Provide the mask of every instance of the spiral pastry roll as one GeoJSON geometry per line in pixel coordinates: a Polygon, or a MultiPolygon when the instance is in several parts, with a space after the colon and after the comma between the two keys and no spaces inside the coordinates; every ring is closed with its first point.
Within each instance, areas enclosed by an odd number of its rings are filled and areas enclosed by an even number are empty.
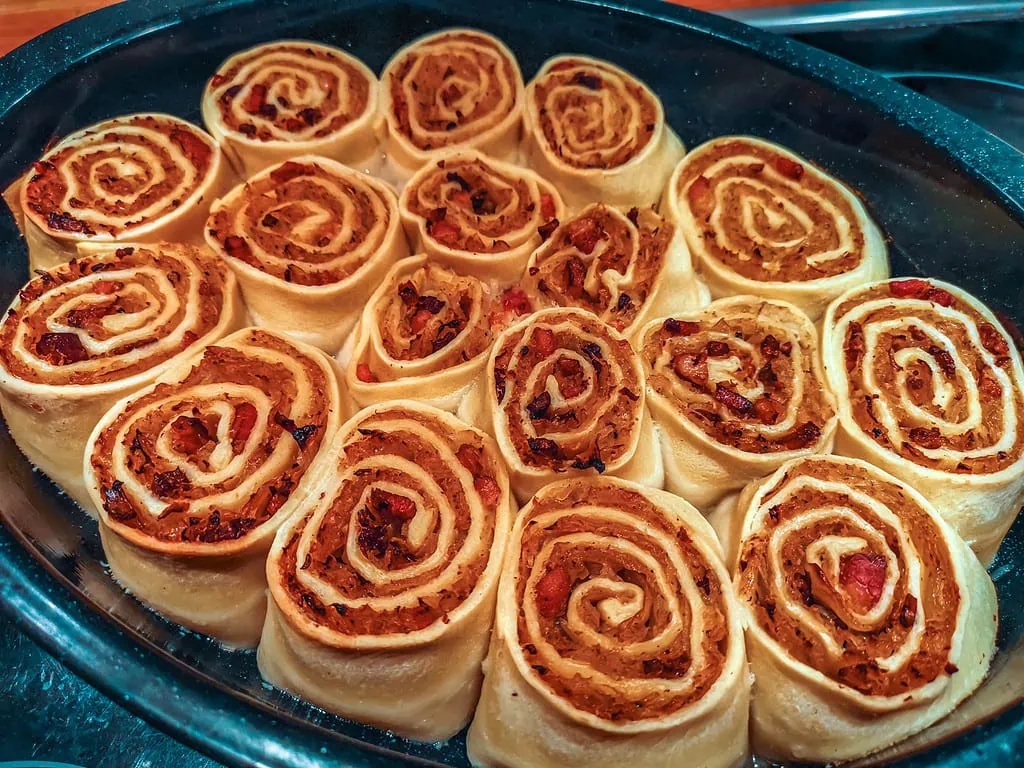
{"type": "Polygon", "coordinates": [[[740,611],[713,529],[693,507],[676,496],[617,479],[596,477],[563,480],[544,487],[517,516],[499,584],[497,614],[481,699],[466,744],[474,766],[568,766],[739,766],[746,757],[750,681],[746,666],[740,611]]]}
{"type": "Polygon", "coordinates": [[[266,169],[215,202],[206,225],[206,238],[211,248],[225,258],[238,277],[252,322],[289,335],[334,354],[356,322],[365,296],[377,286],[395,261],[409,254],[401,228],[395,195],[386,184],[326,158],[305,156],[266,169]]]}
{"type": "Polygon", "coordinates": [[[640,362],[626,338],[585,310],[555,308],[536,312],[504,331],[495,341],[486,368],[486,374],[459,405],[458,415],[492,433],[509,468],[513,491],[523,504],[540,488],[560,477],[606,473],[661,488],[665,476],[651,421],[645,406],[645,381],[640,362]]]}
{"type": "Polygon", "coordinates": [[[266,611],[265,561],[274,535],[284,520],[306,501],[314,469],[343,420],[338,384],[331,360],[319,350],[265,330],[247,327],[174,366],[149,387],[117,403],[98,423],[88,445],[84,470],[89,493],[100,514],[100,532],[106,558],[116,579],[147,605],[176,622],[234,646],[256,646],[266,611]]]}
{"type": "Polygon", "coordinates": [[[15,218],[22,225],[29,253],[30,270],[48,269],[74,258],[81,243],[156,243],[160,240],[202,244],[201,229],[212,202],[231,184],[231,171],[215,141],[198,127],[170,115],[145,113],[110,119],[71,134],[43,156],[4,197],[16,203],[15,218]]]}
{"type": "Polygon", "coordinates": [[[519,66],[513,53],[497,38],[474,29],[446,29],[417,39],[394,54],[381,73],[381,107],[386,125],[386,150],[389,169],[396,178],[406,179],[445,149],[475,149],[499,159],[514,160],[517,154],[524,99],[524,86],[519,66]]]}
{"type": "Polygon", "coordinates": [[[995,649],[997,606],[994,586],[975,555],[921,495],[892,476],[860,460],[828,456],[811,456],[789,462],[769,477],[744,489],[731,522],[737,534],[733,547],[734,581],[747,629],[747,647],[755,682],[752,709],[753,751],[770,759],[823,763],[857,758],[898,742],[945,716],[978,687],[985,675],[995,649]]]}
{"type": "Polygon", "coordinates": [[[607,62],[578,55],[557,56],[545,62],[527,88],[522,151],[527,164],[559,188],[571,212],[597,201],[621,207],[648,206],[657,202],[664,185],[684,153],[682,142],[667,124],[662,103],[655,93],[631,74],[607,62]]]}
{"type": "Polygon", "coordinates": [[[653,320],[643,329],[637,344],[647,379],[649,407],[658,430],[665,467],[665,486],[705,511],[727,493],[769,473],[788,460],[801,455],[831,451],[837,422],[835,399],[826,387],[818,356],[817,333],[807,317],[791,304],[746,296],[717,300],[702,310],[664,320],[653,320]]]}
{"type": "Polygon", "coordinates": [[[491,346],[498,333],[530,309],[521,290],[513,287],[504,290],[473,277],[458,274],[419,255],[399,261],[370,299],[357,326],[337,356],[346,373],[346,391],[360,407],[387,400],[410,398],[453,413],[474,383],[482,376],[491,346]]]}
{"type": "Polygon", "coordinates": [[[171,366],[238,327],[243,322],[244,309],[233,274],[204,249],[183,245],[163,245],[104,249],[41,273],[22,288],[0,323],[0,406],[12,436],[27,458],[93,514],[81,470],[87,439],[99,419],[117,400],[144,387],[171,366]]]}
{"type": "Polygon", "coordinates": [[[912,278],[877,283],[847,292],[830,306],[824,321],[823,343],[826,374],[840,405],[836,452],[867,460],[900,478],[922,493],[986,563],[991,560],[1024,502],[1024,374],[1020,354],[996,317],[978,299],[945,282],[912,278]]]}
{"type": "Polygon", "coordinates": [[[889,276],[887,250],[880,231],[854,192],[803,158],[775,144],[751,137],[734,136],[714,139],[689,152],[676,169],[667,187],[662,208],[682,229],[702,275],[715,298],[737,294],[753,294],[792,302],[817,321],[831,300],[849,288],[889,276]]]}
{"type": "Polygon", "coordinates": [[[420,169],[404,188],[400,198],[401,215],[408,238],[416,250],[463,273],[484,279],[515,280],[522,275],[530,255],[566,214],[559,192],[552,185],[529,170],[488,158],[477,151],[463,150],[447,153],[420,169]]]}
{"type": "Polygon", "coordinates": [[[266,566],[270,587],[269,612],[257,655],[263,678],[328,710],[418,740],[435,741],[451,737],[469,721],[479,693],[500,568],[513,508],[508,479],[492,440],[447,413],[409,400],[379,404],[361,411],[344,426],[332,446],[315,491],[318,497],[279,531],[266,566]]]}
{"type": "Polygon", "coordinates": [[[699,308],[708,304],[708,291],[693,272],[688,249],[680,230],[650,208],[632,208],[626,214],[605,204],[593,204],[557,228],[546,242],[531,255],[522,283],[527,294],[538,307],[565,306],[588,310],[621,332],[628,333],[641,327],[647,319],[699,308]]]}
{"type": "Polygon", "coordinates": [[[357,168],[369,170],[376,166],[379,85],[375,74],[361,61],[338,48],[310,42],[285,40],[264,44],[233,55],[223,63],[207,83],[201,104],[204,122],[246,178],[283,161],[308,154],[324,156],[357,168]]]}

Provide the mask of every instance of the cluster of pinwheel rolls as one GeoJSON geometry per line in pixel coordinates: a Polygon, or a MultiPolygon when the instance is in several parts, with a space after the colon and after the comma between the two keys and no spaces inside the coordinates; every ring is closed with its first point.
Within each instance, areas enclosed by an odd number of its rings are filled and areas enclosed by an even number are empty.
{"type": "Polygon", "coordinates": [[[168,114],[119,116],[73,134],[45,153],[6,194],[23,229],[34,273],[0,323],[0,407],[23,453],[96,518],[112,574],[142,602],[189,628],[257,653],[266,680],[328,710],[419,740],[444,740],[469,723],[468,754],[474,765],[740,765],[752,751],[775,759],[823,762],[856,758],[892,745],[945,716],[980,685],[994,653],[998,606],[985,568],[1024,502],[1024,367],[1009,330],[977,298],[938,280],[890,278],[885,242],[858,195],[809,161],[761,138],[720,137],[686,152],[655,93],[620,66],[576,54],[550,58],[527,85],[509,48],[477,29],[445,29],[409,43],[389,61],[379,77],[346,51],[287,39],[234,54],[209,78],[201,106],[208,133],[168,114]]]}

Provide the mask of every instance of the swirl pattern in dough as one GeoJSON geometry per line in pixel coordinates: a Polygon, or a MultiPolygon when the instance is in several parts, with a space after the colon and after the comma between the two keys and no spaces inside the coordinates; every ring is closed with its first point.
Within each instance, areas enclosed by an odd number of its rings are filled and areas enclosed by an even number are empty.
{"type": "Polygon", "coordinates": [[[404,188],[399,202],[407,235],[415,250],[425,252],[434,260],[467,274],[484,279],[513,280],[521,277],[530,254],[565,215],[564,205],[556,188],[530,170],[489,158],[477,151],[464,150],[445,154],[418,171],[404,188]]]}
{"type": "Polygon", "coordinates": [[[625,213],[605,204],[593,204],[559,226],[545,243],[531,255],[523,281],[524,289],[538,307],[569,306],[588,310],[621,332],[627,333],[640,328],[647,319],[699,308],[708,303],[708,291],[694,274],[684,238],[677,228],[650,208],[633,208],[625,213]]]}
{"type": "Polygon", "coordinates": [[[343,426],[333,446],[316,490],[317,500],[280,530],[266,567],[270,586],[270,610],[259,650],[260,669],[266,679],[329,710],[418,739],[434,741],[452,736],[469,720],[479,692],[482,661],[493,616],[494,597],[512,509],[507,477],[492,440],[449,414],[411,401],[392,401],[363,410],[343,426]],[[403,706],[393,706],[399,694],[403,706]]]}
{"type": "Polygon", "coordinates": [[[104,550],[115,577],[143,601],[181,624],[235,645],[255,646],[262,626],[265,607],[264,562],[276,529],[307,498],[312,470],[342,421],[338,384],[331,361],[320,351],[264,330],[251,328],[238,331],[167,372],[154,385],[117,403],[99,422],[91,438],[85,461],[86,482],[99,513],[104,550]]]}
{"type": "Polygon", "coordinates": [[[975,556],[919,493],[879,469],[858,460],[814,455],[793,461],[744,490],[729,525],[737,529],[734,582],[746,618],[748,651],[757,683],[752,706],[752,733],[755,751],[769,758],[816,762],[844,761],[874,752],[917,732],[948,713],[981,683],[994,651],[997,613],[995,587],[975,556]]]}
{"type": "Polygon", "coordinates": [[[513,53],[497,38],[474,29],[445,29],[417,39],[395,53],[383,70],[381,77],[381,107],[387,127],[386,150],[391,171],[404,179],[448,148],[475,149],[500,159],[511,160],[516,156],[524,98],[524,86],[518,63],[513,53]]]}
{"type": "Polygon", "coordinates": [[[217,201],[206,224],[207,243],[236,271],[254,323],[280,331],[334,354],[357,320],[361,298],[379,283],[393,263],[409,253],[399,221],[396,195],[382,182],[326,158],[305,155],[264,170],[217,201]]]}
{"type": "Polygon", "coordinates": [[[669,183],[662,207],[682,228],[699,269],[715,298],[737,294],[753,294],[793,302],[816,321],[832,299],[851,287],[889,276],[887,252],[883,237],[858,197],[847,187],[799,156],[777,145],[752,137],[730,136],[714,139],[692,150],[678,166],[669,183]]]}
{"type": "Polygon", "coordinates": [[[0,324],[0,404],[12,435],[25,455],[90,512],[91,506],[81,475],[82,458],[89,435],[104,412],[120,398],[145,386],[171,366],[240,326],[245,312],[233,274],[207,251],[189,245],[110,247],[41,273],[22,288],[0,324]]]}
{"type": "Polygon", "coordinates": [[[19,199],[31,269],[48,269],[75,256],[78,243],[155,243],[163,240],[201,244],[200,229],[212,202],[230,184],[230,171],[218,145],[208,134],[189,123],[170,115],[144,113],[110,119],[69,135],[35,163],[21,183],[19,199]]]}
{"type": "Polygon", "coordinates": [[[663,320],[653,320],[642,330],[637,345],[647,378],[649,408],[659,431],[665,464],[666,487],[705,511],[726,493],[764,475],[797,455],[830,451],[836,426],[836,401],[824,384],[815,329],[805,315],[791,304],[748,296],[740,296],[713,302],[702,310],[663,320]]]}
{"type": "Polygon", "coordinates": [[[662,188],[684,153],[683,143],[667,124],[661,100],[639,79],[608,62],[577,55],[555,57],[545,62],[527,88],[523,146],[527,164],[559,187],[571,211],[578,211],[589,203],[600,202],[625,208],[656,204],[662,188]]]}
{"type": "Polygon", "coordinates": [[[746,757],[749,687],[739,610],[713,529],[691,505],[670,494],[612,478],[580,478],[556,482],[543,488],[516,518],[499,588],[497,616],[483,693],[468,739],[468,751],[475,764],[553,766],[574,765],[620,766],[624,764],[736,766],[746,757]]]}
{"type": "Polygon", "coordinates": [[[361,169],[371,164],[376,150],[377,109],[379,85],[374,73],[361,61],[337,48],[307,41],[273,41],[235,54],[221,64],[207,83],[202,102],[203,120],[214,137],[223,145],[244,176],[249,177],[271,165],[305,154],[317,154],[361,169]]]}
{"type": "Polygon", "coordinates": [[[912,278],[877,283],[849,291],[834,302],[825,317],[823,341],[826,373],[841,406],[837,452],[871,461],[917,488],[986,562],[991,559],[1024,502],[1024,373],[1020,354],[996,317],[979,300],[945,282],[912,278]]]}
{"type": "Polygon", "coordinates": [[[513,490],[522,503],[529,499],[539,488],[560,476],[605,473],[660,487],[663,481],[662,465],[645,402],[645,381],[640,362],[626,338],[585,310],[555,308],[536,312],[503,332],[495,342],[486,370],[486,379],[479,382],[460,407],[459,414],[492,432],[510,469],[513,490]]]}

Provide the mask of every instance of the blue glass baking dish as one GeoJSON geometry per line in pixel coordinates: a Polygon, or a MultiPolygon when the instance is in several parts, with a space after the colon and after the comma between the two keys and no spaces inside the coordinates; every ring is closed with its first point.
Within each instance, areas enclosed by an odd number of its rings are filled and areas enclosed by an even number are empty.
{"type": "MultiPolygon", "coordinates": [[[[653,2],[620,3],[578,0],[523,0],[485,3],[478,0],[336,0],[328,5],[314,0],[142,0],[106,9],[54,30],[0,60],[0,185],[6,186],[55,138],[103,118],[136,111],[163,111],[199,122],[199,100],[205,79],[229,53],[279,36],[319,40],[348,49],[378,71],[396,47],[429,30],[451,25],[475,26],[496,34],[515,51],[528,79],[544,59],[559,52],[580,52],[612,60],[641,76],[661,95],[672,125],[689,146],[721,133],[753,133],[791,147],[857,188],[890,238],[895,273],[933,275],[962,285],[1020,324],[1024,324],[1024,156],[980,128],[928,100],[865,70],[797,43],[704,14],[653,2]]],[[[99,689],[161,728],[228,765],[303,766],[324,765],[467,764],[462,737],[437,745],[416,744],[323,713],[261,684],[252,653],[232,652],[164,621],[124,594],[105,570],[95,526],[20,456],[5,431],[0,434],[0,604],[29,635],[99,689]]],[[[954,715],[909,742],[876,759],[907,766],[1012,765],[1024,760],[1024,518],[1014,528],[992,568],[1002,611],[997,663],[986,686],[954,715]]],[[[27,277],[25,250],[7,210],[0,213],[0,299],[7,303],[27,277]]]]}

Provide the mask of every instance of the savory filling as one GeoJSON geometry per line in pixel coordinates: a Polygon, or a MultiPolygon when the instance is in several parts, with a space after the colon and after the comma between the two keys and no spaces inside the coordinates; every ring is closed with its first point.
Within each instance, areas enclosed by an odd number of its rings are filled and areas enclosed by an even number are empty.
{"type": "Polygon", "coordinates": [[[549,147],[562,163],[581,169],[613,169],[625,164],[639,155],[650,142],[658,125],[660,108],[653,94],[629,75],[595,61],[569,59],[557,63],[533,84],[532,96],[541,134],[549,147]]]}
{"type": "Polygon", "coordinates": [[[609,207],[600,204],[591,207],[559,228],[534,256],[523,283],[528,292],[550,305],[578,307],[590,311],[620,331],[629,327],[642,311],[645,302],[655,290],[674,231],[674,226],[651,209],[631,209],[626,216],[609,207]]]}
{"type": "Polygon", "coordinates": [[[436,162],[436,171],[419,182],[407,195],[409,212],[425,220],[428,237],[449,248],[472,253],[502,253],[532,240],[541,243],[538,228],[556,216],[555,194],[544,185],[537,189],[523,177],[503,173],[484,161],[447,159],[436,162]]]}
{"type": "Polygon", "coordinates": [[[1015,372],[1009,339],[970,304],[922,279],[907,279],[879,285],[853,296],[836,309],[837,322],[853,311],[858,317],[846,325],[843,348],[852,414],[858,426],[878,444],[919,465],[948,472],[968,474],[997,472],[1014,464],[1024,456],[1024,392],[1015,372]],[[931,304],[909,307],[900,299],[917,299],[931,304]],[[865,313],[858,308],[873,300],[880,303],[865,313]]]}
{"type": "Polygon", "coordinates": [[[150,370],[179,354],[218,326],[225,303],[225,269],[197,249],[180,247],[155,249],[126,247],[102,254],[80,258],[41,274],[21,290],[17,304],[9,310],[0,327],[0,361],[11,375],[26,382],[54,385],[88,385],[117,381],[150,370]]]}
{"type": "Polygon", "coordinates": [[[750,310],[721,315],[708,311],[695,320],[668,319],[644,338],[641,353],[648,379],[648,386],[711,439],[745,452],[759,454],[798,450],[818,445],[826,424],[835,414],[815,365],[816,352],[811,339],[793,331],[786,323],[767,323],[768,304],[762,317],[756,304],[750,310]]]}
{"type": "Polygon", "coordinates": [[[530,524],[524,526],[516,587],[519,647],[539,682],[580,709],[606,720],[625,722],[668,716],[699,700],[721,676],[729,646],[727,610],[720,581],[685,529],[669,519],[643,495],[617,486],[582,482],[556,494],[542,494],[534,500],[530,524]],[[697,615],[703,627],[699,648],[694,648],[691,628],[697,615]],[[614,643],[617,653],[587,638],[593,632],[614,643]],[[657,570],[630,551],[635,547],[657,562],[657,570]],[[630,515],[631,523],[602,513],[602,508],[630,515]],[[696,603],[689,599],[683,579],[695,584],[696,603]],[[534,630],[525,608],[528,602],[536,606],[534,630]],[[641,643],[655,646],[642,652],[631,651],[641,643]],[[679,560],[686,564],[687,576],[678,571],[679,560]],[[578,670],[580,666],[593,671],[592,676],[578,670]],[[569,662],[579,666],[562,669],[569,662]]]}
{"type": "Polygon", "coordinates": [[[280,559],[280,577],[295,608],[308,620],[344,635],[378,635],[414,632],[439,621],[449,623],[448,615],[471,596],[489,561],[500,489],[496,479],[501,469],[476,432],[456,429],[417,413],[398,408],[373,414],[351,434],[339,462],[339,483],[324,515],[320,518],[303,562],[297,561],[300,541],[311,518],[297,526],[280,559]],[[341,602],[328,603],[299,580],[299,570],[341,595],[341,602]],[[448,453],[473,474],[473,485],[463,484],[448,453]],[[403,427],[402,420],[412,420],[428,427],[433,437],[403,427]],[[408,594],[434,582],[439,586],[411,600],[408,594]],[[479,539],[472,538],[474,510],[478,508],[479,539]],[[406,462],[419,468],[415,474],[402,467],[406,462]],[[445,535],[447,544],[440,556],[438,550],[445,535]]]}
{"type": "Polygon", "coordinates": [[[764,145],[734,140],[716,143],[690,156],[677,182],[681,205],[687,206],[703,239],[702,250],[738,274],[753,281],[800,282],[837,276],[855,269],[863,260],[865,237],[857,214],[838,183],[806,170],[803,165],[764,145]]]}
{"type": "Polygon", "coordinates": [[[405,53],[402,59],[390,66],[384,79],[390,91],[393,128],[420,150],[426,151],[468,141],[503,122],[515,110],[519,75],[515,64],[491,38],[478,34],[461,32],[440,35],[422,42],[405,53]]]}
{"type": "Polygon", "coordinates": [[[960,594],[955,571],[941,531],[931,517],[896,484],[885,482],[862,468],[843,464],[841,481],[849,493],[814,487],[813,483],[787,494],[785,487],[804,478],[836,483],[838,467],[827,459],[808,461],[793,469],[763,498],[762,507],[767,510],[756,533],[743,541],[738,562],[739,597],[749,603],[761,628],[796,660],[863,694],[886,697],[907,694],[943,675],[958,671],[948,659],[960,609],[960,594]],[[899,528],[888,523],[858,496],[872,498],[899,517],[899,528]],[[783,536],[776,547],[785,589],[780,595],[775,588],[772,537],[783,536]],[[920,559],[920,586],[908,583],[910,558],[920,559]],[[778,533],[801,516],[807,521],[786,535],[778,533]],[[852,515],[836,513],[816,517],[813,512],[837,509],[847,511],[852,515]],[[834,542],[830,554],[820,555],[821,543],[834,542]],[[820,628],[833,641],[827,645],[816,633],[820,628]],[[807,611],[808,618],[802,622],[794,607],[807,611]],[[874,610],[885,599],[889,610],[874,610]],[[864,525],[875,534],[865,536],[864,525]]]}
{"type": "Polygon", "coordinates": [[[232,347],[209,346],[183,381],[159,384],[149,393],[136,399],[98,437],[91,460],[102,495],[104,509],[112,522],[163,542],[218,543],[240,539],[272,517],[284,505],[319,452],[331,403],[328,395],[331,384],[321,367],[276,336],[253,330],[246,342],[270,353],[258,357],[232,347]],[[269,403],[265,409],[258,408],[246,394],[257,389],[269,403]],[[197,393],[211,386],[225,393],[213,402],[197,393]],[[242,492],[255,475],[262,480],[254,490],[242,492]],[[302,367],[302,381],[295,380],[294,364],[302,367]],[[241,462],[225,477],[225,469],[237,460],[241,462]],[[300,386],[306,405],[299,412],[300,386]]]}
{"type": "Polygon", "coordinates": [[[339,176],[319,165],[287,161],[266,175],[248,182],[240,193],[233,195],[208,219],[207,229],[226,254],[286,282],[314,286],[338,282],[352,275],[382,247],[391,217],[389,200],[377,188],[358,179],[339,176]]]}
{"type": "Polygon", "coordinates": [[[210,82],[223,126],[256,141],[311,140],[332,135],[363,115],[369,103],[370,89],[375,86],[354,64],[326,48],[287,44],[275,44],[261,47],[247,56],[235,58],[227,69],[214,75],[210,82]]]}
{"type": "Polygon", "coordinates": [[[628,457],[638,443],[641,412],[642,376],[638,362],[627,340],[614,338],[600,321],[580,313],[551,314],[509,332],[494,360],[495,398],[503,415],[501,420],[519,460],[528,466],[557,472],[571,468],[604,471],[607,465],[628,457]]]}
{"type": "Polygon", "coordinates": [[[148,116],[137,116],[130,119],[113,120],[78,137],[72,144],[56,149],[35,164],[23,191],[26,212],[34,222],[50,233],[83,238],[104,235],[116,238],[174,212],[188,200],[206,180],[211,169],[214,150],[208,139],[185,123],[148,116]]]}

